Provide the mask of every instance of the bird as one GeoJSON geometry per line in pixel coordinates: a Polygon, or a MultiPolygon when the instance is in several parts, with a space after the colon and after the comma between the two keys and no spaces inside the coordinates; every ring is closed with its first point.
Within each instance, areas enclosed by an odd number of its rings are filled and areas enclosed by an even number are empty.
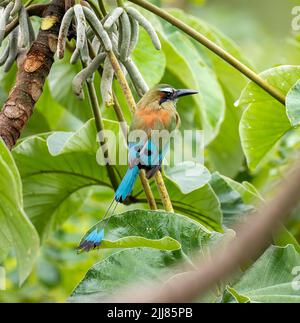
{"type": "Polygon", "coordinates": [[[104,231],[109,221],[114,214],[118,203],[124,202],[131,194],[141,169],[145,170],[148,179],[152,178],[161,167],[164,158],[169,148],[168,141],[161,142],[159,134],[163,131],[171,133],[180,127],[181,122],[180,117],[176,109],[176,104],[179,98],[190,95],[198,94],[198,91],[189,89],[176,89],[167,84],[159,84],[146,93],[137,104],[137,108],[133,116],[128,137],[128,169],[114,195],[114,197],[101,221],[88,232],[83,238],[77,248],[78,252],[89,251],[98,248],[103,240],[104,236],[104,231]]]}

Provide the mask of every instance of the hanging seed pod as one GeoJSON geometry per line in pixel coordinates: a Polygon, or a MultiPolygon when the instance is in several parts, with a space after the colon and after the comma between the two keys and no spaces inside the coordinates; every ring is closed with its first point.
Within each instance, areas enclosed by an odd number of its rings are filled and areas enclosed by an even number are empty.
{"type": "Polygon", "coordinates": [[[110,38],[112,43],[113,51],[118,58],[120,56],[119,49],[119,38],[117,34],[116,34],[111,31],[109,33],[110,38]]]}
{"type": "Polygon", "coordinates": [[[5,8],[3,13],[0,18],[0,47],[2,44],[3,38],[4,40],[6,26],[9,20],[11,12],[13,8],[14,4],[13,2],[10,2],[5,8]]]}
{"type": "Polygon", "coordinates": [[[69,30],[72,20],[74,16],[74,9],[72,6],[65,14],[62,21],[59,33],[58,42],[58,58],[61,59],[64,57],[66,42],[69,30]]]}
{"type": "Polygon", "coordinates": [[[126,61],[128,57],[128,53],[131,39],[131,26],[129,18],[126,12],[123,12],[123,13],[120,18],[120,32],[119,47],[120,57],[121,61],[126,61]]]}
{"type": "Polygon", "coordinates": [[[88,28],[86,30],[86,37],[89,39],[93,39],[94,35],[94,33],[91,27],[89,25],[88,28]]]}
{"type": "Polygon", "coordinates": [[[112,66],[108,57],[105,60],[101,82],[101,93],[103,101],[105,106],[112,106],[114,103],[113,92],[112,87],[114,76],[114,71],[112,66]]]}
{"type": "Polygon", "coordinates": [[[107,55],[103,53],[98,55],[97,55],[89,65],[79,73],[75,76],[72,82],[72,87],[75,94],[77,96],[81,98],[83,97],[83,92],[82,90],[84,82],[88,80],[90,77],[91,79],[93,75],[104,61],[106,56],[107,55]]]}
{"type": "Polygon", "coordinates": [[[14,2],[14,6],[11,12],[11,16],[14,16],[19,13],[22,7],[23,7],[22,0],[15,0],[14,2]]]}
{"type": "Polygon", "coordinates": [[[8,0],[0,0],[0,7],[4,7],[10,2],[8,0]]]}
{"type": "Polygon", "coordinates": [[[81,54],[79,49],[76,48],[73,53],[70,60],[70,64],[72,64],[72,65],[76,64],[80,57],[80,53],[81,54]]]}
{"type": "Polygon", "coordinates": [[[9,53],[9,45],[7,45],[5,49],[3,51],[0,57],[0,66],[2,66],[6,61],[8,57],[9,53]]]}
{"type": "Polygon", "coordinates": [[[80,5],[75,5],[74,7],[74,11],[77,23],[76,30],[77,34],[76,41],[76,48],[82,50],[85,45],[86,39],[86,23],[85,16],[83,11],[83,7],[80,5]]]}
{"type": "Polygon", "coordinates": [[[85,16],[92,28],[93,29],[96,31],[101,39],[101,40],[106,51],[111,51],[112,49],[112,44],[110,39],[106,31],[103,27],[102,24],[97,17],[93,11],[86,7],[83,7],[83,9],[85,16]]]}
{"type": "Polygon", "coordinates": [[[139,96],[141,97],[149,90],[148,86],[142,76],[139,70],[130,57],[124,64],[126,69],[139,96]]]}
{"type": "Polygon", "coordinates": [[[160,50],[161,48],[161,44],[159,39],[155,31],[155,30],[149,21],[138,11],[134,8],[130,7],[127,7],[126,10],[129,15],[136,20],[137,20],[140,25],[146,30],[149,35],[151,39],[153,44],[157,50],[160,50]]]}
{"type": "Polygon", "coordinates": [[[124,11],[125,10],[121,7],[118,7],[114,9],[105,19],[104,25],[103,25],[106,30],[110,30],[112,27],[118,20],[124,11]]]}
{"type": "Polygon", "coordinates": [[[89,50],[87,40],[86,38],[84,47],[80,50],[81,58],[84,64],[87,65],[88,65],[90,61],[89,50]]]}
{"type": "Polygon", "coordinates": [[[94,39],[93,37],[92,46],[96,54],[100,53],[101,49],[101,44],[98,38],[95,35],[94,39]]]}
{"type": "Polygon", "coordinates": [[[135,48],[138,42],[139,38],[139,24],[136,20],[131,17],[128,18],[130,18],[131,28],[131,36],[130,43],[128,51],[128,55],[129,57],[135,48]]]}
{"type": "Polygon", "coordinates": [[[12,66],[18,54],[18,42],[19,28],[17,27],[10,33],[9,48],[9,54],[4,66],[4,72],[8,72],[12,66]]]}
{"type": "Polygon", "coordinates": [[[22,48],[26,48],[30,43],[30,38],[28,22],[28,17],[26,9],[22,6],[20,11],[19,13],[19,17],[20,35],[20,45],[22,48]]]}

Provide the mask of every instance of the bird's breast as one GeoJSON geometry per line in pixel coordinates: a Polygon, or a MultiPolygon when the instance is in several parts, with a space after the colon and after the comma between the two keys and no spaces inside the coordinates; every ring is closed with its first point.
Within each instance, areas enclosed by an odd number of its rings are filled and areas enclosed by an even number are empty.
{"type": "Polygon", "coordinates": [[[141,121],[141,125],[144,130],[156,129],[158,130],[165,129],[169,129],[170,126],[172,122],[176,116],[176,112],[168,110],[160,109],[155,110],[151,109],[142,109],[144,110],[137,111],[137,118],[141,121]]]}

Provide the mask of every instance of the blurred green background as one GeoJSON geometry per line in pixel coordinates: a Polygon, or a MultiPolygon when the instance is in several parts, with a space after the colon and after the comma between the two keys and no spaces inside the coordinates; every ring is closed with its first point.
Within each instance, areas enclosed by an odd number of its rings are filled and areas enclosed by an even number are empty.
{"type": "MultiPolygon", "coordinates": [[[[291,24],[293,17],[291,13],[293,6],[300,5],[300,1],[282,0],[208,0],[204,1],[198,0],[165,0],[153,2],[162,6],[177,7],[198,16],[205,21],[214,26],[235,41],[245,54],[256,71],[261,71],[278,65],[293,64],[298,64],[300,56],[300,46],[297,41],[297,35],[292,29],[291,24]]],[[[35,270],[23,287],[19,289],[17,285],[17,274],[15,270],[15,261],[11,258],[7,260],[7,266],[11,269],[7,274],[8,278],[7,285],[8,290],[0,293],[0,303],[9,301],[16,302],[37,302],[65,301],[75,287],[80,281],[89,268],[98,260],[101,254],[96,252],[91,254],[78,256],[73,249],[74,241],[79,241],[82,235],[95,221],[99,214],[104,211],[112,196],[112,191],[103,192],[103,188],[100,195],[98,190],[92,192],[78,213],[74,215],[55,233],[47,240],[41,250],[41,255],[35,270]]]]}

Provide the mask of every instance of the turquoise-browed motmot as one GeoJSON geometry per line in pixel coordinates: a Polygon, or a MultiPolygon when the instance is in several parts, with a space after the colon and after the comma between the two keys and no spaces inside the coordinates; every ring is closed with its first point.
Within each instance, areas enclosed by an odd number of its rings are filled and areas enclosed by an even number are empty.
{"type": "Polygon", "coordinates": [[[180,124],[180,118],[176,108],[176,102],[181,97],[198,93],[196,90],[184,89],[176,90],[168,85],[159,85],[147,92],[138,104],[136,112],[134,113],[129,135],[129,144],[128,142],[129,152],[128,157],[129,167],[115,194],[112,202],[101,222],[89,232],[86,235],[81,242],[78,249],[84,251],[88,251],[98,247],[103,239],[104,235],[104,229],[115,210],[118,203],[124,201],[132,192],[139,173],[141,169],[145,169],[148,180],[154,176],[158,169],[160,168],[168,149],[168,144],[163,145],[156,140],[152,133],[157,134],[162,131],[166,131],[171,134],[180,124]],[[145,135],[133,140],[131,134],[136,131],[141,132],[145,135]]]}

